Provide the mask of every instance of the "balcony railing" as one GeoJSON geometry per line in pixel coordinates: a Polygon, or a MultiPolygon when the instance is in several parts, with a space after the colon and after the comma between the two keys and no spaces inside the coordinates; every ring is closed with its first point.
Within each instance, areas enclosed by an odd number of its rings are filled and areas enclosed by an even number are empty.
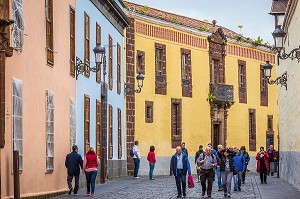
{"type": "Polygon", "coordinates": [[[215,97],[214,101],[218,103],[222,102],[227,103],[233,103],[234,101],[234,86],[232,85],[221,84],[217,83],[219,84],[210,84],[210,94],[214,95],[215,97]]]}

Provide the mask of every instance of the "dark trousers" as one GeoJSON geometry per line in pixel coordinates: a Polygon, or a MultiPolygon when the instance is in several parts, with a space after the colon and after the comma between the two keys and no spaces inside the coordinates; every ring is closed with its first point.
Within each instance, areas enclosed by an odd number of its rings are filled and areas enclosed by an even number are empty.
{"type": "Polygon", "coordinates": [[[182,195],[183,192],[183,195],[186,195],[186,175],[183,174],[183,169],[177,169],[177,176],[175,176],[176,184],[177,187],[178,195],[182,195]]]}
{"type": "Polygon", "coordinates": [[[200,173],[200,177],[202,189],[202,192],[205,193],[207,189],[207,195],[211,195],[212,191],[212,187],[214,176],[215,174],[213,169],[207,169],[209,170],[203,169],[201,169],[200,173]],[[206,189],[206,181],[208,181],[208,185],[206,189]]]}
{"type": "Polygon", "coordinates": [[[79,175],[73,175],[75,174],[69,175],[68,173],[67,181],[69,190],[71,187],[72,189],[72,182],[74,176],[75,178],[75,182],[74,193],[75,195],[78,191],[79,177],[79,175]]]}
{"type": "Polygon", "coordinates": [[[140,164],[140,159],[138,158],[133,158],[134,162],[134,167],[135,165],[134,172],[134,177],[137,177],[140,164]]]}
{"type": "Polygon", "coordinates": [[[95,182],[97,174],[97,171],[91,171],[89,172],[85,172],[87,184],[87,193],[94,193],[95,186],[95,182]]]}
{"type": "Polygon", "coordinates": [[[267,182],[267,172],[260,172],[260,178],[262,183],[265,182],[267,182]]]}
{"type": "Polygon", "coordinates": [[[246,181],[245,180],[247,168],[247,164],[246,167],[245,172],[242,173],[242,182],[246,181]]]}
{"type": "Polygon", "coordinates": [[[150,169],[149,174],[149,178],[152,179],[153,175],[153,173],[155,165],[156,164],[153,163],[149,164],[150,169]]]}

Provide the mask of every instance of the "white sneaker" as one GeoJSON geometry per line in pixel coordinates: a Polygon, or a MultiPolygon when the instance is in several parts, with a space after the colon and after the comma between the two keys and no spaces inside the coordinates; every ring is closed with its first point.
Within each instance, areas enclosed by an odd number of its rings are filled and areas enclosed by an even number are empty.
{"type": "Polygon", "coordinates": [[[139,179],[141,177],[134,177],[134,179],[139,179]]]}

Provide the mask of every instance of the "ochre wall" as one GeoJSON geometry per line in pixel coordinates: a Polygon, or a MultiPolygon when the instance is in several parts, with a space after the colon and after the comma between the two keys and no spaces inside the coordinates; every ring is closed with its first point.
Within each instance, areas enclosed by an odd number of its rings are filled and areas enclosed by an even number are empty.
{"type": "Polygon", "coordinates": [[[39,195],[39,194],[55,192],[67,189],[66,177],[66,170],[64,163],[66,155],[70,150],[70,97],[75,98],[75,78],[70,76],[70,56],[69,43],[70,5],[75,8],[75,0],[58,1],[54,1],[54,64],[53,68],[47,65],[46,56],[46,30],[45,7],[45,1],[37,0],[23,1],[23,8],[25,24],[24,48],[22,54],[15,51],[13,57],[7,58],[6,71],[6,105],[5,109],[6,113],[6,146],[1,152],[1,164],[2,196],[5,198],[13,195],[12,154],[12,77],[23,81],[23,170],[20,176],[20,180],[21,196],[39,195]],[[46,89],[54,92],[54,170],[52,174],[46,174],[46,89]]]}
{"type": "MultiPolygon", "coordinates": [[[[144,86],[141,93],[135,95],[135,120],[135,140],[139,140],[139,146],[142,156],[146,156],[151,145],[155,146],[157,156],[168,157],[172,155],[175,151],[171,146],[171,98],[178,98],[182,99],[182,141],[185,142],[191,156],[195,154],[200,144],[205,145],[211,141],[211,130],[210,105],[206,99],[209,91],[209,61],[208,42],[206,37],[197,36],[190,33],[167,27],[167,29],[191,35],[206,40],[207,44],[205,48],[198,48],[167,40],[163,40],[158,37],[152,36],[160,33],[143,34],[135,30],[135,52],[138,50],[145,51],[145,75],[144,86]],[[166,48],[167,86],[167,95],[163,95],[155,94],[155,42],[165,44],[166,48]],[[181,80],[181,59],[180,48],[191,49],[193,98],[182,97],[181,80]],[[145,101],[154,101],[153,123],[145,123],[145,101]]],[[[228,146],[240,146],[245,145],[249,150],[249,108],[256,109],[256,148],[266,145],[267,115],[273,115],[273,124],[275,149],[277,146],[277,86],[269,86],[268,107],[260,106],[260,65],[264,63],[265,59],[261,58],[260,61],[249,58],[227,54],[225,61],[225,66],[226,84],[234,85],[234,104],[228,111],[227,142],[228,146]],[[247,104],[240,104],[238,93],[238,59],[246,61],[247,69],[247,104]]],[[[138,19],[135,19],[135,23],[139,22],[158,27],[166,28],[165,26],[161,26],[138,19]]],[[[274,54],[261,51],[267,54],[273,63],[274,59],[274,54]]],[[[254,48],[244,46],[244,48],[258,50],[254,48]]],[[[276,72],[274,68],[272,73],[274,78],[276,72]]],[[[255,155],[257,152],[250,152],[250,155],[255,155]]],[[[232,45],[240,45],[229,43],[232,45]]]]}

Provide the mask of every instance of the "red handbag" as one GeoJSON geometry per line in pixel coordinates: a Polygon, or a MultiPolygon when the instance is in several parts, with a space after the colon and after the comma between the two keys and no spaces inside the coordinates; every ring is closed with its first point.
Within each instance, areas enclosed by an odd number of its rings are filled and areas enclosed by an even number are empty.
{"type": "Polygon", "coordinates": [[[195,185],[194,184],[193,176],[190,174],[188,176],[188,188],[194,188],[195,185]]]}

